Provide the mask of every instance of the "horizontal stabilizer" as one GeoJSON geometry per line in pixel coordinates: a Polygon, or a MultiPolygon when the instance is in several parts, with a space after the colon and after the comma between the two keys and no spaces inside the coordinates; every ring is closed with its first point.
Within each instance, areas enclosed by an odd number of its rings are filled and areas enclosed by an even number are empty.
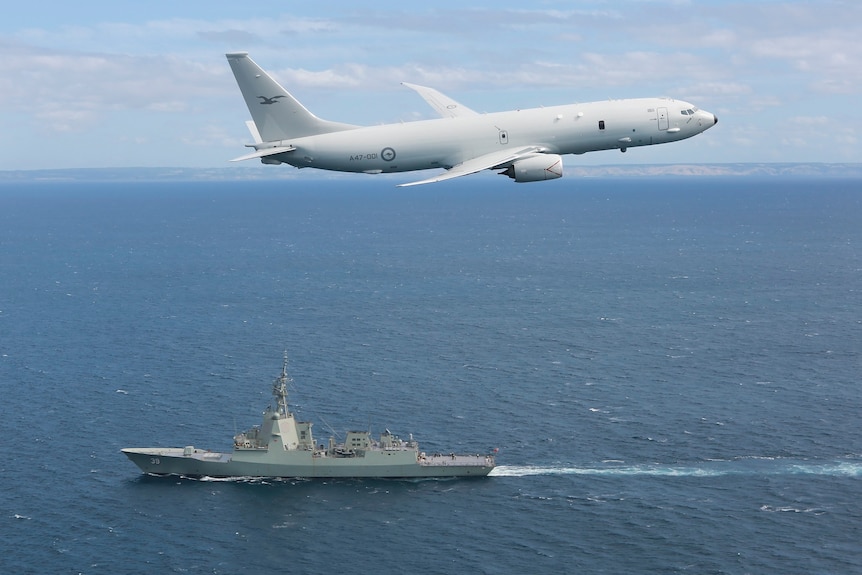
{"type": "Polygon", "coordinates": [[[277,154],[293,151],[297,148],[291,146],[280,146],[276,147],[265,148],[249,154],[230,160],[232,162],[244,161],[250,159],[261,158],[277,154]]]}

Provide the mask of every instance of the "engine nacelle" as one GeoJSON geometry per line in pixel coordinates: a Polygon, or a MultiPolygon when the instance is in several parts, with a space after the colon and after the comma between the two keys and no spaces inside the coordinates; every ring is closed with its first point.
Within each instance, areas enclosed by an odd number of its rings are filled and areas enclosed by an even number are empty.
{"type": "Polygon", "coordinates": [[[525,182],[531,182],[555,179],[562,177],[563,173],[563,166],[561,156],[554,154],[535,153],[518,160],[505,170],[501,174],[509,177],[520,183],[525,182]]]}

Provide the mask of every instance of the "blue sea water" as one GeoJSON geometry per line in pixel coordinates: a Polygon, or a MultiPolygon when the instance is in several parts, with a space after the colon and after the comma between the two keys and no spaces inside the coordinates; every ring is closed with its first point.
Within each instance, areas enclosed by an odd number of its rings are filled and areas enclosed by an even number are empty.
{"type": "Polygon", "coordinates": [[[0,452],[0,573],[497,573],[862,573],[862,185],[858,179],[734,178],[572,179],[522,186],[485,178],[404,190],[387,180],[183,183],[7,183],[0,186],[0,380],[3,395],[0,452]],[[197,480],[146,477],[118,451],[129,446],[183,446],[228,449],[235,430],[257,424],[285,350],[289,351],[294,411],[314,422],[318,440],[351,427],[415,435],[425,450],[479,452],[498,447],[498,467],[488,479],[436,481],[197,480]]]}

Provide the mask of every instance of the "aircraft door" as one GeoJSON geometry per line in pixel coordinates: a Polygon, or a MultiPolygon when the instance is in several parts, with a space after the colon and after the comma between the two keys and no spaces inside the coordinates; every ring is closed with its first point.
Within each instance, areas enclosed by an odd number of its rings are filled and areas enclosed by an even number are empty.
{"type": "Polygon", "coordinates": [[[666,130],[669,128],[668,111],[667,107],[658,107],[657,110],[658,130],[666,130]]]}

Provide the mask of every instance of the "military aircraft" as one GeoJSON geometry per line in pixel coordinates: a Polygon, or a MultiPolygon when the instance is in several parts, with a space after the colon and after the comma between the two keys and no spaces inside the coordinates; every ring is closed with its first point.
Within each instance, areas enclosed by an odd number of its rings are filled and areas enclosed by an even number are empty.
{"type": "Polygon", "coordinates": [[[373,174],[416,171],[438,168],[444,171],[428,178],[398,185],[408,186],[438,182],[487,170],[496,170],[519,183],[559,179],[563,174],[562,155],[616,149],[624,152],[629,148],[679,141],[701,133],[717,123],[717,117],[686,102],[667,98],[622,99],[480,114],[431,88],[404,83],[425,99],[443,118],[370,126],[360,126],[324,120],[314,115],[251,59],[245,51],[225,54],[254,121],[246,122],[254,140],[254,151],[233,160],[260,159],[263,164],[287,164],[300,168],[311,167],[327,170],[373,174]]]}

